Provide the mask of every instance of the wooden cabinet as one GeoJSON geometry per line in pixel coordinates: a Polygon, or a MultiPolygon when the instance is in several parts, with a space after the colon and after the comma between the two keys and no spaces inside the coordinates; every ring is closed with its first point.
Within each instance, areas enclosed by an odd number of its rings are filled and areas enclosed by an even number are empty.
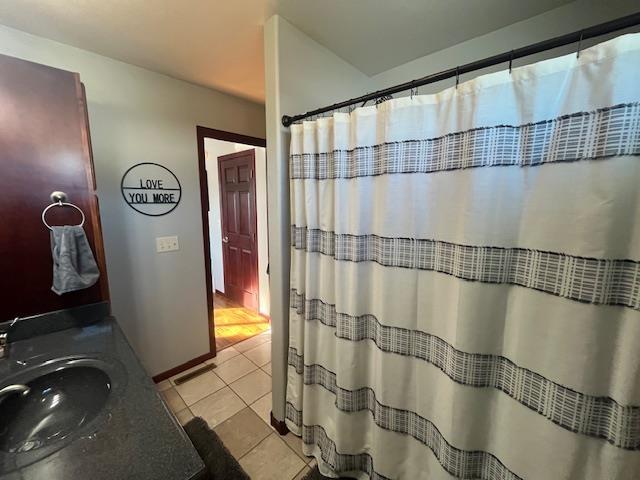
{"type": "MultiPolygon", "coordinates": [[[[83,86],[78,74],[53,68],[11,57],[0,55],[0,321],[109,299],[107,275],[93,165],[86,103],[83,86]],[[68,200],[82,209],[86,217],[84,228],[101,273],[98,283],[87,289],[58,296],[52,290],[52,261],[49,232],[41,219],[42,210],[51,203],[50,193],[57,190],[67,192],[68,200]]],[[[79,224],[80,214],[72,208],[52,208],[47,214],[47,221],[52,225],[79,224]]]]}

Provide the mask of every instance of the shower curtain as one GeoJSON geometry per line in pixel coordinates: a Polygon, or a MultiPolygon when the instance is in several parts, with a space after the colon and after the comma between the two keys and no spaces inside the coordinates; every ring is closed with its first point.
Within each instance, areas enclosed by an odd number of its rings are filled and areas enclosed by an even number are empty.
{"type": "Polygon", "coordinates": [[[315,456],[322,474],[366,479],[639,479],[640,471],[640,36],[632,33],[572,54],[508,71],[485,75],[435,94],[400,98],[292,126],[290,156],[291,220],[291,282],[286,421],[289,429],[302,437],[304,453],[315,456]]]}

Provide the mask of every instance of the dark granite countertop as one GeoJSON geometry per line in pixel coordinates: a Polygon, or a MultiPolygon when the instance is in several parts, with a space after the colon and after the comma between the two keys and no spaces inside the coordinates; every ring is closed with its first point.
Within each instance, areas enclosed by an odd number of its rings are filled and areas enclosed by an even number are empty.
{"type": "Polygon", "coordinates": [[[48,359],[72,356],[88,356],[110,364],[119,371],[121,380],[114,387],[109,400],[98,420],[90,424],[80,435],[61,442],[62,448],[31,464],[11,471],[11,462],[0,463],[0,479],[5,480],[108,480],[134,479],[187,480],[199,478],[204,469],[203,463],[186,435],[157,393],[155,386],[142,367],[114,318],[107,315],[108,307],[86,310],[70,317],[62,311],[47,319],[66,329],[44,334],[35,318],[16,327],[8,358],[0,360],[0,385],[23,370],[48,359]]]}

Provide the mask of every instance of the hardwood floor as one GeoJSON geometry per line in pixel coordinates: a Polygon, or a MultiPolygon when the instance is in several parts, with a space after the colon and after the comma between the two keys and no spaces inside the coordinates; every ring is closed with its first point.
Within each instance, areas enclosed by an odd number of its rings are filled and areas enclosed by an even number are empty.
{"type": "Polygon", "coordinates": [[[214,318],[216,345],[218,351],[235,344],[241,341],[259,334],[269,329],[270,325],[269,320],[255,311],[244,307],[233,302],[227,298],[219,294],[214,294],[214,318]]]}

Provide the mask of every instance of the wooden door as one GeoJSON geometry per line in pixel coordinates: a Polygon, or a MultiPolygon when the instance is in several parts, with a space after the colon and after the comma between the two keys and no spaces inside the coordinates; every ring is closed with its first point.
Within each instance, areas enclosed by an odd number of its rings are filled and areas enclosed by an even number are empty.
{"type": "Polygon", "coordinates": [[[218,157],[221,207],[225,296],[249,308],[258,310],[258,274],[255,172],[255,152],[254,149],[218,157]]]}
{"type": "MultiPolygon", "coordinates": [[[[97,197],[96,193],[84,91],[78,74],[53,68],[0,54],[0,191],[2,195],[0,202],[0,270],[2,274],[0,293],[0,321],[91,303],[108,300],[108,287],[97,197]],[[59,296],[51,291],[53,266],[50,245],[49,231],[41,219],[42,210],[51,203],[50,193],[58,190],[67,193],[69,201],[82,209],[86,217],[84,228],[101,273],[98,283],[87,289],[59,296]]],[[[47,211],[47,220],[51,225],[78,224],[81,216],[73,208],[57,207],[47,211]]]]}

